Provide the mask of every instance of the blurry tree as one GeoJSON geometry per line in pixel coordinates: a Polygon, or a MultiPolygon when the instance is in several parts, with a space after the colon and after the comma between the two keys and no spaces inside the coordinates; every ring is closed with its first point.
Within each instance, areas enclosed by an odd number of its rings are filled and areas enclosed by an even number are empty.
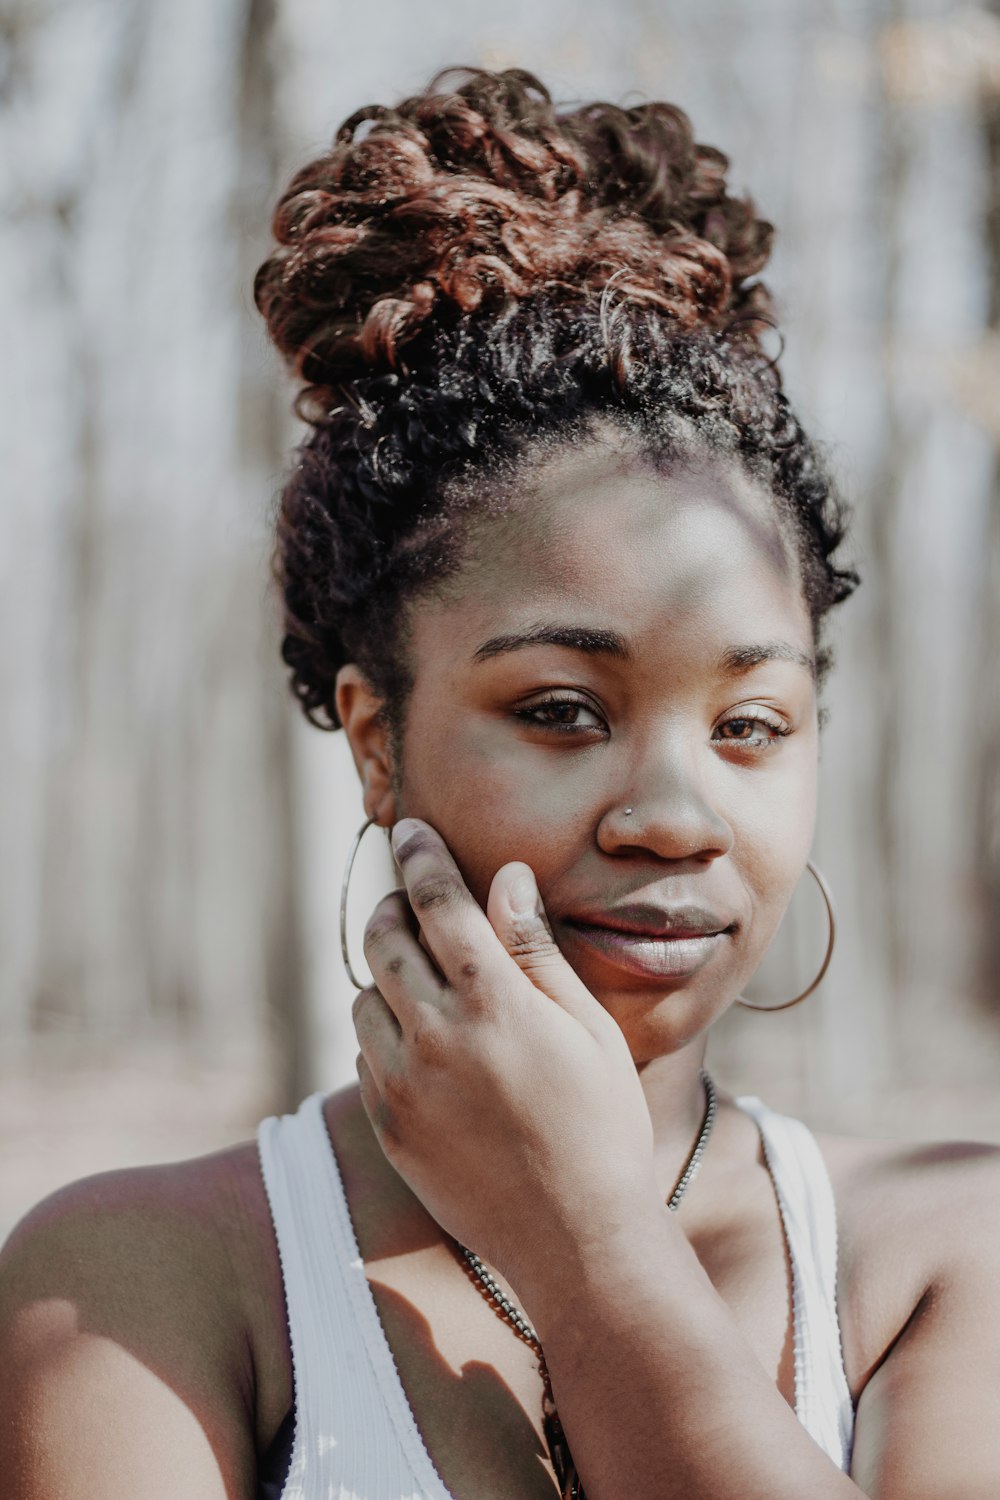
{"type": "Polygon", "coordinates": [[[1000,641],[1000,4],[992,0],[989,13],[993,25],[988,72],[981,86],[983,123],[986,140],[985,242],[990,285],[987,346],[992,356],[985,364],[985,403],[997,452],[987,530],[984,539],[984,562],[980,587],[980,632],[976,645],[978,653],[977,676],[982,692],[982,716],[979,743],[979,771],[976,788],[979,811],[977,846],[981,881],[980,902],[980,986],[994,1012],[1000,1012],[1000,665],[997,646],[1000,641]]]}
{"type": "MultiPolygon", "coordinates": [[[[738,1015],[716,1045],[722,1076],[824,1123],[999,1135],[997,987],[1000,970],[1000,519],[997,444],[1000,439],[1000,16],[935,0],[776,0],[759,7],[718,0],[668,10],[641,0],[425,6],[385,0],[378,16],[340,0],[8,0],[0,5],[0,320],[4,334],[0,564],[0,1040],[0,1115],[13,1086],[63,1090],[68,1069],[99,1068],[109,1090],[129,1059],[246,1080],[245,1115],[351,1076],[354,1050],[335,927],[340,867],[361,812],[344,744],[302,726],[283,686],[268,569],[270,506],[297,435],[286,386],[253,309],[250,288],[280,185],[355,106],[412,90],[449,61],[533,66],[561,98],[671,96],[690,111],[700,136],[723,146],[780,232],[772,279],[787,313],[786,374],[808,421],[831,438],[854,499],[864,588],[835,628],[841,666],[830,687],[817,856],[834,883],[843,916],[837,956],[820,995],[780,1020],[738,1015]]],[[[804,890],[760,985],[763,997],[791,993],[809,972],[819,939],[804,890]]],[[[367,854],[357,914],[384,874],[367,854]]]]}

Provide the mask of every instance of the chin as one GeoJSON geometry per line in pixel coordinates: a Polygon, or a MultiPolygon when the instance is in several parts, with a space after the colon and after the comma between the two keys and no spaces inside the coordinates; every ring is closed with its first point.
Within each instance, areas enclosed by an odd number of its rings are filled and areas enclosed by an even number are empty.
{"type": "Polygon", "coordinates": [[[662,990],[625,989],[590,980],[582,972],[579,977],[620,1028],[637,1066],[681,1050],[709,1028],[728,1007],[729,1002],[720,999],[717,988],[708,996],[702,987],[689,984],[675,986],[666,993],[662,990]]]}
{"type": "Polygon", "coordinates": [[[715,1018],[714,1014],[706,1016],[703,1012],[696,1014],[689,1007],[683,1016],[676,1012],[668,1017],[656,1012],[640,1017],[616,1014],[610,1007],[605,1007],[618,1023],[637,1069],[653,1061],[682,1051],[707,1030],[715,1018]]]}

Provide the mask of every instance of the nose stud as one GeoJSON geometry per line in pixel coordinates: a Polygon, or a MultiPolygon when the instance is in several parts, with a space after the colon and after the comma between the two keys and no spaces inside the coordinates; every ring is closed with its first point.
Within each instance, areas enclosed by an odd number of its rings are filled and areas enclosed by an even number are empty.
{"type": "Polygon", "coordinates": [[[624,809],[624,816],[628,817],[632,815],[634,810],[631,806],[624,809]]]}

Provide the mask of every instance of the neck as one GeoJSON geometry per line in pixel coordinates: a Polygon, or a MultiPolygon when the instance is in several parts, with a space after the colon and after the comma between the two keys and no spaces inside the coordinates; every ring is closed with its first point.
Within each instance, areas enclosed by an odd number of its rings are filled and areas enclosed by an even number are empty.
{"type": "Polygon", "coordinates": [[[706,1044],[705,1037],[699,1037],[682,1050],[640,1064],[639,1074],[653,1126],[654,1138],[654,1157],[658,1183],[665,1198],[669,1196],[691,1151],[702,1125],[706,1104],[705,1091],[700,1076],[706,1044]]]}

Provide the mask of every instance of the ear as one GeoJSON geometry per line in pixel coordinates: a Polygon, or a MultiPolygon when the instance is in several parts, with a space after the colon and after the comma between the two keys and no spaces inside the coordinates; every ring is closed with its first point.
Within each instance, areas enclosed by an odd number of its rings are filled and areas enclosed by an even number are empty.
{"type": "Polygon", "coordinates": [[[378,697],[357,665],[350,663],[339,669],[336,681],[336,706],[339,718],[349,742],[354,761],[362,783],[365,812],[383,826],[392,826],[398,818],[393,780],[393,766],[388,728],[384,720],[382,699],[378,697]]]}

